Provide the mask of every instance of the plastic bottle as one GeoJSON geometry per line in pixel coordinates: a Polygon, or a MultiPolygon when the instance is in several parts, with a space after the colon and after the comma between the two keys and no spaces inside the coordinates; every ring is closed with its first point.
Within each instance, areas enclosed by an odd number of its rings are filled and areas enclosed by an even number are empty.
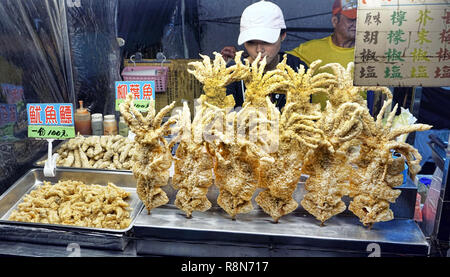
{"type": "Polygon", "coordinates": [[[91,115],[89,111],[85,108],[83,106],[83,101],[81,100],[79,101],[80,107],[80,108],[76,110],[76,112],[74,116],[75,120],[75,130],[76,134],[81,133],[79,134],[86,135],[90,135],[92,134],[91,125],[91,115]]]}
{"type": "Polygon", "coordinates": [[[95,113],[94,115],[93,113],[91,117],[92,119],[91,125],[92,129],[92,134],[95,135],[100,136],[104,134],[103,125],[103,115],[100,113],[95,113]]]}
{"type": "Polygon", "coordinates": [[[118,132],[117,127],[117,122],[115,118],[115,115],[105,115],[104,118],[103,126],[104,130],[104,135],[117,135],[118,132]]]}
{"type": "Polygon", "coordinates": [[[119,126],[119,134],[122,136],[127,137],[128,135],[128,126],[123,117],[121,116],[120,115],[119,126]]]}

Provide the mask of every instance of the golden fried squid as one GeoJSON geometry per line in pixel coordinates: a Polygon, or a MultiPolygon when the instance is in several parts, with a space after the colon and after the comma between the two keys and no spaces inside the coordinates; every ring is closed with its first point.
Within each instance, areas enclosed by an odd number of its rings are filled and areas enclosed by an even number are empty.
{"type": "Polygon", "coordinates": [[[204,60],[201,62],[193,62],[189,64],[188,72],[194,75],[203,85],[204,94],[199,99],[200,107],[197,112],[192,123],[190,121],[190,113],[185,102],[184,104],[180,129],[182,138],[176,153],[175,170],[173,181],[173,185],[178,190],[175,205],[186,213],[187,217],[191,217],[193,210],[205,211],[211,207],[211,203],[206,196],[208,189],[213,182],[212,170],[214,166],[213,157],[208,151],[208,144],[204,137],[205,131],[214,136],[215,128],[222,130],[224,119],[219,116],[225,116],[227,111],[234,107],[235,103],[232,95],[226,96],[226,85],[240,80],[249,74],[248,66],[243,65],[241,61],[242,50],[236,54],[235,61],[235,65],[226,68],[226,62],[219,53],[214,52],[215,58],[212,62],[208,56],[200,55],[204,60]]]}
{"type": "Polygon", "coordinates": [[[219,189],[217,203],[234,219],[238,213],[246,213],[253,210],[252,197],[259,183],[260,165],[266,163],[272,163],[273,159],[268,154],[277,142],[278,125],[279,111],[274,112],[275,107],[266,96],[288,85],[287,79],[283,81],[277,74],[282,71],[268,72],[263,76],[266,61],[265,57],[262,61],[260,54],[251,65],[246,59],[246,65],[239,68],[248,72],[240,75],[246,86],[245,99],[242,109],[236,112],[227,113],[227,111],[222,111],[221,118],[225,119],[222,130],[215,128],[214,133],[217,137],[211,147],[216,157],[214,171],[216,177],[215,182],[219,189]]]}
{"type": "Polygon", "coordinates": [[[293,199],[293,194],[299,181],[301,174],[300,168],[305,155],[309,149],[315,149],[321,144],[326,142],[323,131],[316,127],[316,121],[320,119],[320,106],[311,104],[310,99],[311,94],[322,91],[327,91],[322,87],[327,87],[336,83],[334,75],[327,73],[323,73],[313,77],[314,73],[321,61],[314,62],[306,73],[303,66],[296,72],[286,64],[286,54],[284,59],[276,68],[285,72],[284,77],[290,82],[286,92],[286,105],[283,110],[280,121],[280,128],[279,146],[278,151],[270,154],[276,161],[272,164],[268,164],[261,169],[260,183],[260,187],[264,189],[255,199],[259,206],[277,222],[281,216],[285,215],[293,211],[298,207],[298,203],[293,199]]]}
{"type": "Polygon", "coordinates": [[[215,133],[220,139],[214,141],[212,148],[216,158],[214,170],[215,176],[215,183],[219,189],[219,194],[217,202],[234,220],[238,213],[247,213],[253,210],[252,197],[257,187],[259,180],[260,165],[263,163],[272,163],[274,159],[269,156],[267,152],[270,147],[270,143],[266,141],[264,136],[254,136],[251,134],[256,134],[255,129],[258,124],[256,122],[264,116],[257,110],[249,108],[249,104],[247,102],[239,112],[233,112],[226,115],[227,126],[232,126],[223,133],[216,129],[215,133]],[[254,122],[249,124],[250,120],[254,122]]]}
{"type": "Polygon", "coordinates": [[[302,206],[322,222],[345,210],[345,204],[341,199],[345,194],[353,198],[348,209],[358,216],[363,224],[371,226],[374,222],[385,221],[393,219],[393,214],[389,207],[389,202],[393,203],[401,192],[392,188],[402,184],[404,164],[403,158],[393,159],[392,154],[393,149],[404,156],[411,167],[411,171],[414,175],[419,170],[420,154],[409,144],[394,141],[397,136],[414,131],[427,130],[432,126],[421,124],[417,124],[402,128],[391,130],[392,121],[396,111],[397,107],[390,113],[385,126],[382,125],[383,115],[392,102],[392,95],[389,89],[384,87],[353,87],[352,75],[353,63],[349,63],[346,69],[338,64],[329,64],[325,66],[331,68],[338,79],[338,84],[332,87],[328,93],[329,100],[320,120],[319,125],[334,148],[331,152],[330,148],[320,147],[308,154],[305,164],[302,170],[310,176],[305,185],[308,192],[301,202],[302,206]],[[366,101],[361,97],[361,91],[380,91],[388,97],[375,121],[367,109],[366,101]],[[360,150],[358,156],[350,155],[356,149],[360,150]]]}
{"type": "Polygon", "coordinates": [[[345,211],[346,206],[341,197],[349,193],[349,176],[352,172],[352,168],[348,161],[349,153],[357,143],[356,138],[363,130],[366,121],[371,120],[371,117],[366,115],[365,103],[359,93],[366,88],[360,87],[354,87],[351,78],[352,63],[346,69],[338,64],[328,64],[322,68],[332,67],[338,82],[327,90],[328,99],[327,104],[322,116],[318,122],[318,126],[325,134],[327,143],[323,143],[313,150],[309,151],[307,155],[301,172],[310,176],[304,185],[307,192],[301,204],[305,209],[323,223],[330,218],[335,215],[345,211]]]}
{"type": "Polygon", "coordinates": [[[226,63],[221,54],[214,52],[215,58],[211,65],[211,59],[206,55],[199,55],[203,58],[203,62],[192,62],[188,64],[194,68],[186,70],[192,74],[204,85],[203,88],[205,94],[200,96],[200,101],[209,103],[210,104],[221,108],[230,107],[234,107],[235,103],[234,99],[232,95],[226,95],[226,86],[232,83],[245,78],[249,74],[248,65],[242,64],[241,59],[243,51],[236,52],[235,61],[235,65],[226,68],[226,63]]]}
{"type": "Polygon", "coordinates": [[[193,211],[205,211],[211,208],[211,203],[206,196],[209,188],[213,183],[212,168],[213,170],[213,157],[209,154],[206,142],[203,140],[202,131],[207,121],[213,117],[211,110],[206,110],[206,105],[202,106],[200,111],[196,113],[194,120],[191,125],[191,119],[190,110],[186,102],[184,102],[181,120],[178,122],[181,124],[180,129],[181,141],[176,151],[176,156],[174,165],[175,171],[172,182],[174,188],[178,190],[176,197],[175,204],[177,207],[185,212],[187,217],[190,218],[193,211]]]}
{"type": "Polygon", "coordinates": [[[402,142],[397,142],[396,138],[401,135],[416,131],[422,131],[430,129],[432,126],[424,124],[416,124],[391,130],[392,122],[397,109],[397,104],[390,114],[385,125],[382,122],[382,114],[392,101],[392,95],[384,103],[383,107],[377,117],[376,121],[369,122],[370,131],[362,134],[359,139],[361,142],[359,158],[353,160],[358,167],[351,181],[350,191],[349,195],[353,198],[349,206],[349,210],[359,217],[360,221],[365,225],[371,227],[374,222],[387,221],[394,219],[393,211],[389,209],[390,203],[394,203],[402,191],[393,188],[402,184],[405,158],[412,176],[417,174],[420,169],[420,164],[421,156],[417,150],[409,144],[402,142]],[[393,158],[393,151],[400,153],[403,157],[393,158]]]}
{"type": "Polygon", "coordinates": [[[137,182],[137,193],[139,197],[144,203],[149,214],[153,208],[166,204],[169,200],[166,193],[160,188],[168,184],[169,176],[169,168],[171,167],[173,159],[171,154],[171,150],[173,143],[168,143],[164,137],[170,133],[170,126],[178,121],[176,116],[170,117],[167,122],[161,125],[163,118],[174,106],[175,102],[165,107],[156,115],[154,105],[154,100],[152,100],[149,106],[147,115],[143,116],[134,106],[133,96],[131,93],[127,95],[126,99],[120,106],[120,111],[131,131],[136,135],[135,138],[137,145],[132,159],[134,163],[132,169],[137,182]]]}

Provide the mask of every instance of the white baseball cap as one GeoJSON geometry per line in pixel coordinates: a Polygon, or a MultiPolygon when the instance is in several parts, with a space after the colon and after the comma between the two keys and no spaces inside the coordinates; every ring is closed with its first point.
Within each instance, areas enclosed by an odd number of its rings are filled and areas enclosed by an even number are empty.
{"type": "Polygon", "coordinates": [[[246,42],[252,40],[259,40],[274,44],[279,38],[281,29],[286,29],[286,27],[283,14],[280,8],[274,3],[267,1],[260,1],[249,6],[243,11],[240,22],[240,33],[238,39],[238,45],[241,45],[246,42]]]}

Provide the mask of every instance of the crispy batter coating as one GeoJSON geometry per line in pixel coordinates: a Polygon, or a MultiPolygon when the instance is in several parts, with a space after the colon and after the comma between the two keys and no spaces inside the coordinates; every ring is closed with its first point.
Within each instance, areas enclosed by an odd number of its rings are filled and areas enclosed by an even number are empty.
{"type": "MultiPolygon", "coordinates": [[[[269,144],[265,136],[258,136],[253,138],[247,134],[252,134],[251,129],[258,125],[252,124],[248,124],[251,118],[260,119],[264,117],[264,114],[246,104],[239,112],[233,112],[226,115],[227,126],[232,125],[232,130],[224,133],[216,132],[220,140],[215,140],[211,147],[212,151],[216,157],[214,171],[216,177],[215,182],[219,189],[218,204],[234,219],[238,213],[247,213],[253,210],[252,197],[258,186],[261,165],[267,163],[273,163],[273,158],[267,153],[269,144]]],[[[268,136],[269,140],[272,137],[268,136]]]]}
{"type": "Polygon", "coordinates": [[[206,55],[199,55],[203,58],[203,62],[192,62],[188,65],[194,68],[186,70],[192,74],[204,85],[203,89],[205,93],[204,95],[200,96],[200,100],[221,108],[230,107],[234,107],[235,103],[234,99],[232,95],[226,95],[226,86],[234,82],[245,78],[249,73],[248,66],[241,63],[241,58],[243,51],[236,52],[235,61],[235,65],[226,68],[226,63],[221,54],[214,52],[215,58],[211,64],[211,59],[206,55]]]}
{"type": "MultiPolygon", "coordinates": [[[[416,124],[391,130],[392,123],[397,107],[396,105],[393,110],[389,115],[386,125],[382,125],[382,118],[379,114],[376,121],[372,121],[370,124],[371,131],[363,133],[360,138],[361,143],[361,155],[352,161],[358,166],[350,187],[350,195],[353,199],[349,206],[349,210],[359,217],[362,224],[370,226],[376,222],[393,220],[394,216],[392,211],[389,207],[389,203],[394,203],[400,194],[400,190],[392,189],[402,184],[403,179],[404,161],[408,163],[412,175],[415,175],[420,169],[420,164],[421,156],[415,148],[408,144],[403,142],[398,142],[395,140],[399,135],[415,131],[429,130],[433,126],[422,124],[416,124]],[[403,155],[395,160],[392,155],[393,150],[403,155]]],[[[380,113],[384,111],[387,106],[391,104],[392,98],[388,97],[384,104],[380,113]]]]}
{"type": "Polygon", "coordinates": [[[185,212],[187,217],[190,218],[193,211],[207,211],[212,205],[206,196],[209,188],[213,183],[212,168],[213,170],[213,157],[208,152],[206,143],[202,138],[194,139],[195,131],[203,128],[206,118],[211,117],[204,107],[196,115],[191,125],[190,111],[186,101],[183,104],[183,110],[180,122],[182,125],[180,128],[181,141],[177,149],[175,163],[175,172],[173,178],[173,187],[178,190],[176,197],[175,204],[177,207],[185,212]]]}
{"type": "MultiPolygon", "coordinates": [[[[272,93],[278,92],[283,93],[290,84],[288,79],[287,79],[284,71],[278,68],[270,71],[265,72],[265,67],[267,63],[265,57],[261,59],[261,53],[259,53],[255,60],[251,63],[251,71],[247,78],[243,79],[246,87],[244,105],[249,102],[250,107],[259,108],[261,107],[266,108],[266,96],[272,93]]],[[[245,60],[247,65],[250,61],[245,60]]]]}
{"type": "Polygon", "coordinates": [[[300,203],[305,209],[323,223],[331,217],[344,211],[347,207],[342,200],[342,196],[349,194],[349,183],[353,170],[349,162],[350,153],[359,142],[357,138],[364,131],[366,126],[372,121],[360,92],[367,88],[361,87],[353,87],[351,71],[353,66],[350,62],[346,69],[338,64],[328,64],[322,68],[331,67],[338,81],[326,90],[329,100],[323,113],[318,123],[319,128],[323,131],[330,145],[321,145],[307,155],[301,172],[310,175],[304,186],[308,192],[300,203]]]}
{"type": "MultiPolygon", "coordinates": [[[[259,55],[252,64],[245,60],[245,65],[240,62],[240,53],[236,61],[236,66],[228,70],[221,56],[215,52],[216,57],[213,63],[205,55],[203,63],[194,63],[191,71],[205,86],[205,94],[201,99],[202,104],[200,124],[194,130],[194,137],[201,137],[206,128],[211,136],[209,140],[199,140],[196,145],[180,144],[180,156],[195,161],[197,170],[179,162],[180,181],[192,179],[187,171],[197,173],[205,183],[209,184],[208,161],[206,153],[213,154],[215,182],[219,189],[218,204],[234,219],[237,214],[253,210],[251,200],[256,188],[264,189],[255,199],[259,206],[277,222],[279,218],[295,210],[299,204],[292,197],[302,173],[309,175],[305,185],[307,193],[301,203],[304,208],[322,222],[347,209],[342,197],[348,195],[353,198],[349,209],[356,214],[365,225],[394,218],[389,206],[398,197],[399,192],[391,188],[401,184],[404,157],[408,163],[412,174],[419,171],[420,156],[416,149],[406,143],[396,142],[395,137],[409,132],[428,129],[432,126],[419,124],[392,130],[391,125],[395,110],[390,114],[386,125],[382,127],[382,119],[392,100],[392,95],[387,87],[354,87],[352,77],[353,62],[345,68],[338,64],[328,64],[319,69],[331,68],[334,74],[324,73],[314,75],[322,61],[314,61],[307,73],[303,67],[296,72],[286,64],[286,56],[275,70],[265,72],[266,60],[259,55]],[[227,109],[235,104],[226,97],[224,87],[231,82],[243,79],[247,88],[242,110],[231,112],[227,109]],[[381,91],[388,97],[375,121],[371,116],[361,93],[368,90],[381,91]],[[286,94],[287,102],[281,115],[267,96],[274,92],[286,94]],[[326,92],[329,100],[324,111],[320,112],[320,107],[309,102],[310,96],[318,92],[326,92]],[[396,159],[392,158],[392,149],[402,154],[403,158],[396,159]]],[[[202,190],[195,190],[196,186],[184,184],[180,187],[180,206],[189,216],[195,208],[193,204],[185,204],[195,200],[201,211],[210,207],[207,203],[192,196],[205,196],[209,185],[201,186],[202,190]]]]}
{"type": "Polygon", "coordinates": [[[59,181],[55,184],[46,181],[40,186],[25,196],[23,202],[18,205],[18,208],[11,213],[9,220],[27,222],[72,225],[86,227],[121,229],[128,227],[131,224],[129,204],[124,200],[131,194],[109,182],[107,186],[94,185],[96,184],[87,185],[80,181],[69,180],[67,181],[59,181]]]}
{"type": "MultiPolygon", "coordinates": [[[[78,136],[65,142],[57,151],[59,155],[57,161],[57,166],[72,167],[78,166],[80,167],[87,168],[130,170],[133,152],[135,151],[134,142],[128,138],[118,135],[96,136],[91,136],[85,137],[79,134],[78,136]]],[[[46,161],[44,160],[42,164],[46,161]]]]}
{"type": "MultiPolygon", "coordinates": [[[[243,65],[240,59],[242,53],[239,51],[235,59],[237,65],[227,68],[220,54],[215,53],[216,57],[212,65],[209,57],[203,56],[203,63],[192,64],[195,68],[189,72],[195,75],[200,82],[204,83],[205,96],[201,97],[202,104],[212,110],[211,116],[216,119],[213,124],[202,124],[212,136],[208,142],[208,148],[214,156],[214,165],[215,183],[219,188],[218,204],[234,219],[237,214],[249,212],[253,209],[251,199],[258,185],[260,164],[274,161],[267,153],[274,138],[271,132],[272,121],[268,119],[267,110],[259,110],[258,108],[266,108],[268,101],[265,96],[286,85],[286,81],[280,86],[279,82],[283,81],[277,74],[269,73],[263,76],[266,61],[259,56],[251,65],[247,59],[243,65]],[[238,80],[244,80],[247,88],[245,100],[242,110],[235,112],[230,112],[228,108],[232,106],[225,96],[225,85],[238,80]]],[[[210,122],[212,117],[204,117],[203,122],[210,122]]]]}
{"type": "Polygon", "coordinates": [[[285,55],[283,60],[276,68],[282,71],[284,78],[288,81],[289,85],[286,90],[286,95],[287,101],[280,119],[280,127],[279,150],[271,155],[276,161],[272,164],[268,165],[261,170],[260,187],[265,188],[255,199],[258,204],[267,213],[277,222],[281,216],[285,215],[293,211],[298,207],[298,203],[293,199],[293,194],[299,181],[301,174],[300,168],[304,158],[310,149],[314,149],[323,144],[328,145],[323,132],[315,124],[321,115],[319,106],[309,103],[310,96],[315,93],[322,91],[327,91],[322,86],[329,86],[336,83],[335,77],[331,74],[323,73],[313,77],[314,72],[320,63],[320,60],[313,63],[310,68],[306,73],[303,66],[296,72],[286,64],[287,56],[285,55]]]}
{"type": "Polygon", "coordinates": [[[389,203],[394,203],[401,192],[392,188],[402,184],[403,159],[393,159],[392,150],[399,152],[406,158],[413,174],[417,173],[419,169],[420,155],[413,147],[405,143],[395,141],[396,137],[404,133],[430,129],[430,125],[416,124],[391,131],[392,122],[397,106],[390,114],[386,125],[382,126],[382,118],[392,101],[392,95],[389,89],[384,87],[354,87],[351,72],[354,64],[350,62],[346,69],[338,64],[329,64],[325,66],[331,68],[339,81],[328,90],[329,101],[318,123],[333,148],[321,146],[308,154],[302,171],[310,176],[305,185],[308,192],[301,203],[304,208],[322,222],[345,210],[345,205],[341,199],[345,194],[353,198],[348,209],[358,216],[363,224],[371,226],[375,222],[393,219],[393,214],[389,207],[389,203]],[[387,99],[375,121],[370,115],[365,101],[361,96],[361,92],[369,90],[380,91],[386,95],[387,99]],[[355,149],[359,149],[359,155],[354,155],[355,149]]]}
{"type": "Polygon", "coordinates": [[[131,131],[135,134],[136,147],[132,160],[133,164],[132,169],[137,182],[137,192],[139,197],[144,203],[149,214],[153,208],[166,204],[169,200],[166,194],[160,187],[167,185],[170,175],[169,168],[171,167],[173,159],[171,154],[172,142],[169,145],[163,136],[170,134],[169,126],[177,122],[177,116],[170,117],[167,122],[161,125],[164,115],[170,111],[174,106],[175,102],[163,108],[159,113],[155,115],[154,103],[150,103],[148,112],[145,117],[135,109],[133,102],[133,96],[130,92],[125,100],[120,106],[120,111],[131,131]]]}

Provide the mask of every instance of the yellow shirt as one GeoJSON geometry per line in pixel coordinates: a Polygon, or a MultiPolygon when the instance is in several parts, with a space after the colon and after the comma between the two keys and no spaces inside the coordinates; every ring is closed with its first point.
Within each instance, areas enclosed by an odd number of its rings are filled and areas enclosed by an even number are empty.
{"type": "MultiPolygon", "coordinates": [[[[300,45],[296,48],[290,51],[285,52],[298,57],[303,61],[309,66],[313,62],[318,59],[322,60],[322,65],[330,63],[340,63],[343,67],[347,67],[348,63],[354,61],[354,48],[345,48],[337,46],[333,44],[331,35],[321,39],[317,39],[311,40],[300,45]]],[[[312,103],[321,103],[322,109],[325,107],[327,98],[325,93],[320,93],[312,95],[312,103]]],[[[326,70],[330,73],[332,73],[331,70],[326,70]]],[[[315,72],[317,73],[321,71],[315,72]]]]}

